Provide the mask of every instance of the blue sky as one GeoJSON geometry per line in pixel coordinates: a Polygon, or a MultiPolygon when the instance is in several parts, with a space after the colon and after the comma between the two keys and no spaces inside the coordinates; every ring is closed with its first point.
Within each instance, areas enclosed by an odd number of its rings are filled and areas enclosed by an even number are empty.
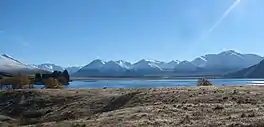
{"type": "Polygon", "coordinates": [[[117,60],[121,59],[134,62],[143,58],[148,59],[154,59],[167,61],[172,60],[190,60],[198,56],[208,53],[217,53],[224,50],[233,49],[245,53],[256,53],[264,56],[264,52],[263,48],[264,44],[264,15],[263,0],[225,0],[74,0],[0,0],[0,53],[6,53],[26,63],[39,64],[39,63],[50,62],[64,66],[73,65],[82,65],[86,64],[92,60],[98,58],[105,60],[117,60]],[[237,2],[237,4],[223,17],[226,11],[237,2]],[[217,23],[221,17],[221,21],[217,23]]]}

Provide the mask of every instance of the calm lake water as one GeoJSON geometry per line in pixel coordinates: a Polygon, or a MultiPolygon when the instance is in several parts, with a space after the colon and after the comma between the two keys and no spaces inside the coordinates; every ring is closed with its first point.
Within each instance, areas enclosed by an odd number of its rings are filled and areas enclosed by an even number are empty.
{"type": "MultiPolygon", "coordinates": [[[[198,79],[178,79],[150,80],[139,80],[137,79],[133,80],[129,79],[131,80],[86,80],[76,81],[70,82],[70,85],[66,87],[71,88],[101,88],[105,87],[110,88],[148,88],[167,87],[171,87],[190,86],[196,86],[197,80],[198,79]]],[[[244,85],[264,85],[264,79],[209,79],[213,84],[218,86],[221,85],[229,86],[232,85],[232,86],[239,85],[239,86],[244,85]]]]}

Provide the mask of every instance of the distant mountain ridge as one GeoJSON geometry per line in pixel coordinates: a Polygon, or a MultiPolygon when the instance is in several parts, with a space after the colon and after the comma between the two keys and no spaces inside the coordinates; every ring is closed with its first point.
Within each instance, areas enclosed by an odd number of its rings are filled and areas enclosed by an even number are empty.
{"type": "Polygon", "coordinates": [[[71,67],[67,67],[65,68],[55,64],[47,63],[43,63],[45,64],[35,65],[30,65],[33,66],[42,70],[45,70],[50,72],[57,71],[64,71],[65,69],[71,74],[76,72],[81,68],[83,67],[74,67],[76,66],[71,67]]]}
{"type": "Polygon", "coordinates": [[[145,75],[161,75],[169,73],[180,74],[219,74],[223,74],[242,69],[253,65],[263,60],[263,57],[253,54],[242,54],[237,52],[233,50],[229,50],[216,54],[209,54],[202,56],[198,57],[191,61],[178,61],[178,60],[167,62],[152,60],[147,60],[143,59],[135,63],[131,63],[124,61],[121,62],[126,63],[126,67],[124,64],[120,64],[116,61],[105,61],[97,59],[88,64],[72,75],[79,76],[96,76],[101,75],[106,76],[121,75],[119,76],[126,75],[134,75],[138,76],[145,75]]]}
{"type": "Polygon", "coordinates": [[[52,72],[56,70],[57,71],[63,71],[64,69],[68,70],[68,71],[70,74],[75,72],[79,70],[82,67],[70,67],[64,68],[60,66],[53,64],[47,63],[39,65],[29,64],[25,64],[14,58],[6,54],[2,54],[1,56],[0,54],[0,72],[3,74],[27,74],[44,73],[48,73],[52,72]]]}
{"type": "Polygon", "coordinates": [[[17,60],[12,57],[5,54],[0,55],[0,72],[33,72],[33,73],[42,71],[47,72],[68,70],[71,75],[76,76],[134,76],[157,75],[180,75],[213,74],[225,74],[247,68],[256,64],[263,60],[263,57],[255,54],[242,54],[237,52],[233,50],[226,50],[228,51],[221,52],[217,54],[207,54],[203,56],[198,57],[190,61],[183,61],[173,60],[169,62],[160,61],[154,60],[148,60],[144,59],[137,61],[139,62],[132,63],[122,60],[115,61],[111,60],[109,61],[105,61],[98,59],[94,60],[88,64],[82,67],[62,67],[58,65],[50,63],[46,63],[38,65],[33,65],[25,64],[17,60]]]}
{"type": "Polygon", "coordinates": [[[241,70],[227,74],[226,76],[225,74],[225,77],[234,78],[264,78],[264,60],[261,61],[261,62],[255,65],[251,66],[247,68],[245,68],[241,70]]]}

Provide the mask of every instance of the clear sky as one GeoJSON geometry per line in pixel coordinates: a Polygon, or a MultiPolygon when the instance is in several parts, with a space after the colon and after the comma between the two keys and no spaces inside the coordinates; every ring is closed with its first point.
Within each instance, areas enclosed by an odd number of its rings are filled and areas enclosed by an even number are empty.
{"type": "Polygon", "coordinates": [[[0,53],[6,53],[26,63],[37,64],[49,62],[64,66],[73,65],[83,65],[88,63],[92,60],[98,58],[105,60],[117,60],[121,59],[134,62],[143,58],[169,61],[170,60],[190,60],[198,56],[208,53],[217,53],[224,50],[233,49],[245,53],[255,53],[264,56],[264,0],[223,0],[0,0],[0,53]]]}

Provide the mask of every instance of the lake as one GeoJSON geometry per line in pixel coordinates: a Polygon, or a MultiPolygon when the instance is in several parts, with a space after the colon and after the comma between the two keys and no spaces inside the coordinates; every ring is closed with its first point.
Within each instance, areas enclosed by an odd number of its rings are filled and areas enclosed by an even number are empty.
{"type": "MultiPolygon", "coordinates": [[[[105,87],[110,88],[148,88],[167,87],[175,87],[188,86],[193,87],[191,86],[196,86],[198,79],[168,79],[156,80],[152,80],[128,79],[124,80],[118,79],[116,80],[83,80],[73,81],[69,83],[71,84],[66,87],[69,88],[101,88],[105,87]]],[[[215,85],[218,86],[224,85],[225,86],[233,86],[240,85],[238,86],[245,85],[264,85],[264,79],[207,79],[210,81],[215,85]]]]}

